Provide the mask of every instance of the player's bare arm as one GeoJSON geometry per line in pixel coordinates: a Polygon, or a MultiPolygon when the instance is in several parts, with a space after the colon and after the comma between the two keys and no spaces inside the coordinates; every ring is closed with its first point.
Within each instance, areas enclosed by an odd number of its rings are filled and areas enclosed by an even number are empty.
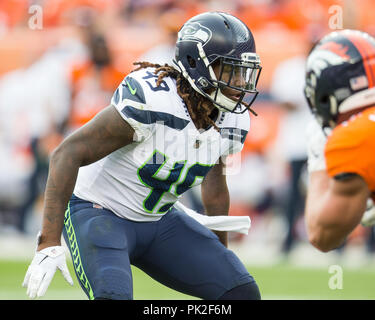
{"type": "Polygon", "coordinates": [[[353,229],[359,224],[366,208],[366,203],[370,193],[366,183],[359,175],[351,175],[344,179],[339,180],[330,178],[324,170],[312,172],[310,175],[309,187],[305,211],[307,228],[309,240],[315,247],[324,252],[332,250],[340,246],[353,229]]]}
{"type": "MultiPolygon", "coordinates": [[[[230,201],[228,187],[227,189],[226,177],[224,173],[224,164],[220,159],[220,162],[213,167],[208,173],[202,183],[201,189],[202,197],[202,201],[205,208],[206,214],[210,216],[219,215],[228,215],[230,201]]],[[[227,237],[227,232],[216,232],[221,242],[227,247],[228,242],[227,237]]]]}
{"type": "Polygon", "coordinates": [[[97,161],[116,150],[128,144],[132,143],[134,131],[121,117],[113,106],[108,106],[93,119],[84,126],[66,138],[56,149],[53,153],[50,160],[49,174],[46,187],[45,196],[43,218],[42,235],[38,250],[51,246],[60,245],[61,234],[63,226],[64,214],[68,201],[72,194],[77,176],[79,167],[87,165],[97,161]]]}

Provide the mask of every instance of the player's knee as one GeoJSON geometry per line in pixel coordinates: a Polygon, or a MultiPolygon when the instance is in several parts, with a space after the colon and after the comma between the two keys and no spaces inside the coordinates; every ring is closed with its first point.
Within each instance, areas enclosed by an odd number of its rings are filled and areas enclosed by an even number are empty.
{"type": "Polygon", "coordinates": [[[255,281],[248,283],[236,287],[224,293],[219,299],[220,300],[259,300],[261,299],[261,295],[258,287],[255,281]]]}
{"type": "Polygon", "coordinates": [[[101,300],[105,299],[116,300],[129,300],[133,299],[132,291],[133,292],[131,275],[123,270],[115,268],[107,268],[100,270],[95,280],[94,293],[94,297],[101,300]]]}

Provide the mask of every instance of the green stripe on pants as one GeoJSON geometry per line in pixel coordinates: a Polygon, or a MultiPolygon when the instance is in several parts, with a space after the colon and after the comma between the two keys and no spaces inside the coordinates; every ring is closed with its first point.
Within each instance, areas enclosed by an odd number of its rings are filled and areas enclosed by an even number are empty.
{"type": "Polygon", "coordinates": [[[70,210],[70,203],[69,201],[67,209],[65,212],[65,216],[64,223],[66,232],[68,236],[69,244],[68,243],[71,253],[74,267],[79,280],[84,288],[85,288],[90,300],[93,300],[94,298],[93,292],[88,280],[83,269],[79,251],[73,226],[71,221],[70,210]]]}

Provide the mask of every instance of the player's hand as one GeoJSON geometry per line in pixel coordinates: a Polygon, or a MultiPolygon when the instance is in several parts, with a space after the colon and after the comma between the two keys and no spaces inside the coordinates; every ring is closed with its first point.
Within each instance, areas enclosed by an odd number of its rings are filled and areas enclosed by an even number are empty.
{"type": "Polygon", "coordinates": [[[321,170],[325,170],[326,168],[324,153],[325,144],[327,139],[326,135],[324,134],[323,130],[316,120],[312,119],[308,125],[306,130],[307,142],[307,156],[308,154],[307,166],[308,172],[318,171],[321,170]]]}
{"type": "Polygon", "coordinates": [[[57,269],[59,269],[66,280],[69,284],[73,285],[73,282],[66,264],[65,251],[64,247],[60,246],[52,246],[36,252],[34,257],[28,269],[22,285],[27,288],[27,294],[31,298],[40,297],[44,295],[57,269]]]}
{"type": "Polygon", "coordinates": [[[366,227],[370,227],[375,225],[375,209],[373,201],[370,199],[368,199],[367,203],[367,207],[365,212],[361,220],[361,224],[366,227]]]}

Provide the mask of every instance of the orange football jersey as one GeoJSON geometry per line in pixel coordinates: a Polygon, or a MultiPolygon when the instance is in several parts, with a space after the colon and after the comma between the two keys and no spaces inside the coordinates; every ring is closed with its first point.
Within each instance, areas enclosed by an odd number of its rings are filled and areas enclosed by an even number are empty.
{"type": "Polygon", "coordinates": [[[325,148],[325,155],[328,174],[332,177],[345,173],[355,173],[359,175],[366,181],[368,187],[372,192],[375,201],[375,107],[371,107],[356,115],[336,127],[328,139],[325,148]]]}

